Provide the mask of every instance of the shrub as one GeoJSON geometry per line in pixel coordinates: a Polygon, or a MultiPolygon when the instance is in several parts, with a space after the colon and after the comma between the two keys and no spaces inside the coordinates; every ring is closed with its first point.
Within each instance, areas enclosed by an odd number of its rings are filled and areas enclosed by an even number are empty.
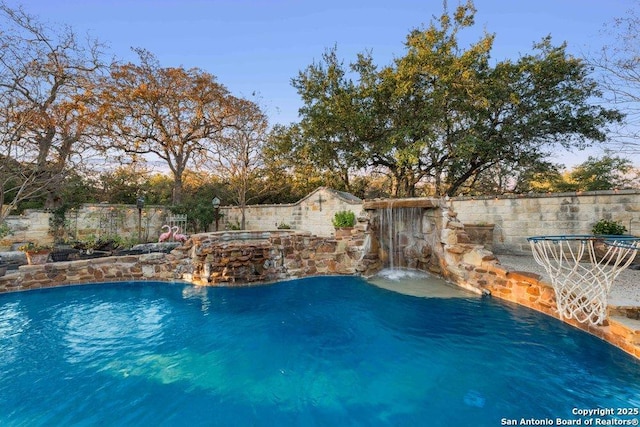
{"type": "Polygon", "coordinates": [[[12,232],[10,228],[6,222],[0,222],[0,239],[12,234],[12,232]]]}
{"type": "Polygon", "coordinates": [[[37,243],[29,242],[19,247],[18,250],[25,252],[34,253],[41,253],[50,252],[53,248],[49,245],[44,245],[37,243]]]}
{"type": "Polygon", "coordinates": [[[601,219],[594,225],[592,229],[592,233],[598,235],[624,235],[627,231],[626,227],[617,221],[613,221],[601,219]]]}
{"type": "Polygon", "coordinates": [[[351,211],[340,211],[336,212],[332,221],[335,228],[344,228],[353,227],[356,222],[355,214],[351,211]]]}
{"type": "Polygon", "coordinates": [[[229,222],[227,222],[226,227],[227,229],[234,230],[234,231],[241,230],[241,226],[239,222],[237,220],[235,223],[229,222]]]}

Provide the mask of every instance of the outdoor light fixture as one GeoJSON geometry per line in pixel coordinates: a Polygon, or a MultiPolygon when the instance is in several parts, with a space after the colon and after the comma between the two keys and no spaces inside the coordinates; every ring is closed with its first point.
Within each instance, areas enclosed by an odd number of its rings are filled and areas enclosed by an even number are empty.
{"type": "Polygon", "coordinates": [[[136,206],[138,210],[138,243],[142,242],[141,241],[141,224],[142,210],[144,207],[144,202],[145,202],[143,197],[139,196],[136,201],[136,206]]]}
{"type": "Polygon", "coordinates": [[[215,231],[217,232],[219,228],[219,209],[221,201],[216,195],[212,200],[212,204],[214,211],[215,227],[215,231]]]}

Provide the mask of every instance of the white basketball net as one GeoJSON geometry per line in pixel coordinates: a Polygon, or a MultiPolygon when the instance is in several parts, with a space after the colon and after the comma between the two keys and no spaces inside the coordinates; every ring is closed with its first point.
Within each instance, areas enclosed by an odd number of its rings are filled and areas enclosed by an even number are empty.
{"type": "Polygon", "coordinates": [[[601,325],[607,317],[607,300],[614,280],[622,270],[629,266],[635,258],[636,250],[640,248],[640,240],[636,239],[615,240],[613,236],[608,236],[604,239],[593,236],[543,236],[529,238],[535,261],[546,269],[555,292],[558,310],[561,318],[574,319],[581,323],[589,323],[593,325],[601,325]]]}

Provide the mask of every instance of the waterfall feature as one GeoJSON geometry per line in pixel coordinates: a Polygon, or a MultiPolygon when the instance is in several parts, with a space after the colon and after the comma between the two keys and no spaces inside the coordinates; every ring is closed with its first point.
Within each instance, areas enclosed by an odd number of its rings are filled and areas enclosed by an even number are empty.
{"type": "Polygon", "coordinates": [[[379,260],[382,268],[396,269],[401,268],[419,269],[437,274],[442,274],[441,265],[442,253],[440,233],[442,226],[442,209],[438,199],[430,198],[416,198],[412,199],[377,199],[365,202],[362,207],[369,213],[371,228],[371,248],[369,254],[379,260]]]}
{"type": "Polygon", "coordinates": [[[426,271],[444,278],[475,293],[480,293],[486,284],[486,277],[496,273],[487,273],[487,265],[495,260],[494,256],[481,245],[472,244],[456,214],[445,200],[432,198],[417,198],[415,199],[377,199],[363,202],[363,209],[369,214],[371,245],[364,260],[377,263],[377,268],[390,269],[405,268],[426,271]],[[475,279],[482,276],[482,280],[475,279]]]}
{"type": "Polygon", "coordinates": [[[379,210],[378,238],[383,255],[382,257],[386,268],[417,268],[417,259],[421,257],[425,244],[422,221],[424,209],[420,207],[415,207],[397,208],[387,207],[379,210]]]}

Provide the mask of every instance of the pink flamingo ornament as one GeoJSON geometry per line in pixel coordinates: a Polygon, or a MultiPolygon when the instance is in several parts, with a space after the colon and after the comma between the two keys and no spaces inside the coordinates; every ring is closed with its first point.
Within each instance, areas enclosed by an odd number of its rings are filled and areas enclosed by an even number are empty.
{"type": "Polygon", "coordinates": [[[170,239],[173,233],[173,232],[170,226],[165,224],[161,228],[161,230],[163,230],[167,227],[168,231],[160,234],[159,238],[158,243],[163,242],[164,242],[170,239]]]}
{"type": "Polygon", "coordinates": [[[173,237],[175,241],[178,241],[184,243],[189,238],[184,234],[180,233],[180,229],[178,226],[174,226],[173,228],[172,226],[173,237]]]}

